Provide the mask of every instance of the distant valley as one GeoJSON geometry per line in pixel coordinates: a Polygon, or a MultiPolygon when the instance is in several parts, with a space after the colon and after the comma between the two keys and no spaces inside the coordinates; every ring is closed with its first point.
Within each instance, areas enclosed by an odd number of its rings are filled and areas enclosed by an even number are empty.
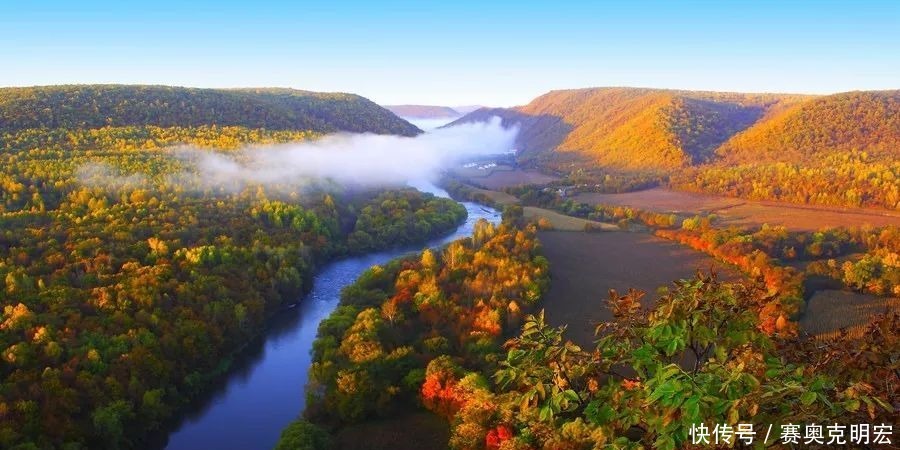
{"type": "MultiPolygon", "coordinates": [[[[657,446],[657,435],[679,449],[686,426],[708,416],[724,424],[730,406],[753,398],[768,423],[805,420],[886,423],[896,415],[895,353],[900,316],[883,316],[900,309],[900,182],[898,90],[817,96],[610,88],[552,91],[519,108],[483,108],[410,105],[382,107],[360,95],[271,88],[225,89],[114,85],[69,85],[0,89],[0,354],[0,448],[169,448],[385,449],[506,448],[515,435],[549,447],[581,448],[605,438],[612,447],[657,446]],[[690,418],[655,393],[679,376],[711,402],[690,418]],[[692,349],[697,360],[691,376],[672,363],[692,349]],[[647,374],[638,379],[609,370],[640,366],[647,374]],[[734,379],[749,379],[739,390],[724,392],[720,387],[734,379]],[[729,370],[706,352],[721,349],[729,370]],[[865,383],[863,400],[846,396],[865,383]],[[798,392],[805,409],[792,415],[798,392]],[[555,365],[580,378],[562,379],[555,365]],[[490,119],[489,126],[460,126],[490,119]],[[706,341],[699,352],[687,343],[706,341]],[[685,323],[702,325],[696,335],[685,323]]],[[[756,404],[736,411],[741,420],[756,420],[756,404]]]]}
{"type": "Polygon", "coordinates": [[[485,108],[469,113],[451,124],[486,120],[494,115],[502,118],[504,125],[521,127],[517,143],[520,161],[562,174],[589,171],[622,174],[653,174],[677,188],[761,200],[776,200],[812,204],[898,208],[900,197],[895,179],[900,167],[897,156],[900,148],[900,91],[851,92],[824,96],[780,94],[753,94],[630,88],[591,88],[548,92],[524,106],[513,108],[485,108]]]}
{"type": "Polygon", "coordinates": [[[462,113],[450,107],[444,106],[422,105],[384,105],[384,107],[398,116],[416,119],[433,119],[454,118],[461,117],[462,113]]]}

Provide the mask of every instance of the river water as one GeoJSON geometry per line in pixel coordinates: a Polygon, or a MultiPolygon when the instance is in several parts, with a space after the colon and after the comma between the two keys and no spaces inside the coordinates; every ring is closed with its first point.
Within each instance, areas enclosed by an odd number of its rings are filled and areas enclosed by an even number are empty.
{"type": "MultiPolygon", "coordinates": [[[[438,247],[459,238],[470,236],[476,221],[483,218],[496,223],[501,219],[498,211],[475,203],[462,202],[468,212],[468,219],[451,234],[416,247],[391,250],[336,261],[322,268],[315,277],[312,291],[294,308],[283,312],[271,320],[265,335],[255,341],[235,362],[230,372],[203,398],[190,407],[169,435],[167,444],[159,446],[171,450],[194,450],[199,449],[238,450],[271,449],[278,440],[281,430],[303,411],[305,400],[304,390],[311,361],[311,350],[319,322],[328,316],[338,304],[341,290],[356,280],[360,274],[373,265],[385,263],[392,259],[430,247],[438,247]]],[[[447,198],[446,192],[428,183],[414,183],[416,188],[447,198]]]]}

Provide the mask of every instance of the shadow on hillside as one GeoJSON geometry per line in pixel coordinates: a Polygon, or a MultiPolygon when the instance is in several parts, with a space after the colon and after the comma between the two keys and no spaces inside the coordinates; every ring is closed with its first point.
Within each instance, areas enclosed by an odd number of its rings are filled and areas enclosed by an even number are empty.
{"type": "Polygon", "coordinates": [[[687,98],[683,101],[687,110],[697,123],[693,124],[678,124],[674,126],[685,152],[690,156],[694,165],[710,161],[715,157],[716,149],[736,134],[747,129],[759,120],[765,114],[765,108],[758,105],[745,105],[738,102],[719,101],[687,98]]]}
{"type": "Polygon", "coordinates": [[[547,114],[539,115],[530,115],[513,109],[499,108],[481,108],[443,127],[450,127],[464,123],[484,122],[495,116],[501,118],[501,124],[505,127],[519,126],[520,130],[516,140],[516,147],[519,151],[519,158],[532,159],[542,152],[556,149],[573,129],[573,125],[566,123],[561,117],[547,114]]]}

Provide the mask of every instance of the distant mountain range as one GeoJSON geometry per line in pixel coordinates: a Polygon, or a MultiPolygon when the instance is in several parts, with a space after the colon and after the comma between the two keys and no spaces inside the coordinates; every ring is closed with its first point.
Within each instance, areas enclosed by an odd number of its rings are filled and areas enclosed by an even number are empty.
{"type": "Polygon", "coordinates": [[[422,105],[384,105],[383,107],[389,110],[398,116],[406,118],[421,119],[432,119],[453,118],[458,117],[464,114],[450,107],[444,106],[422,105]]]}
{"type": "Polygon", "coordinates": [[[524,157],[554,154],[573,154],[594,165],[627,170],[648,169],[668,171],[683,167],[715,162],[792,161],[841,150],[858,149],[877,154],[897,154],[900,145],[900,91],[851,92],[824,96],[731,93],[630,88],[592,88],[549,92],[518,108],[483,108],[470,113],[450,124],[485,120],[491,116],[500,116],[506,125],[518,124],[521,128],[518,145],[524,157]]]}
{"type": "MultiPolygon", "coordinates": [[[[831,205],[900,208],[900,91],[860,91],[821,96],[781,94],[756,94],[629,88],[591,88],[548,92],[523,106],[512,108],[480,108],[453,121],[448,126],[500,116],[504,124],[520,126],[516,144],[520,160],[562,174],[589,171],[648,174],[677,188],[741,197],[831,205]]],[[[359,132],[413,136],[422,131],[397,115],[415,119],[425,128],[458,116],[457,108],[417,105],[390,106],[391,111],[355,94],[321,93],[289,89],[203,89],[161,86],[102,85],[71,85],[22,88],[0,88],[0,135],[35,129],[91,129],[107,127],[175,127],[236,126],[252,129],[313,131],[318,133],[359,132]]]]}
{"type": "Polygon", "coordinates": [[[416,119],[445,119],[456,118],[485,107],[478,105],[468,105],[448,107],[449,106],[421,105],[383,105],[383,107],[393,112],[400,117],[416,119]]]}
{"type": "Polygon", "coordinates": [[[201,126],[205,125],[236,126],[277,130],[307,130],[325,133],[343,131],[413,136],[419,133],[419,129],[369,100],[358,95],[342,93],[320,93],[289,89],[201,89],[163,86],[107,85],[68,85],[22,88],[0,88],[0,133],[39,128],[97,128],[107,126],[201,126]]]}
{"type": "Polygon", "coordinates": [[[464,115],[472,112],[479,109],[484,108],[484,106],[482,105],[462,105],[460,106],[454,106],[453,109],[460,113],[462,115],[464,115]]]}

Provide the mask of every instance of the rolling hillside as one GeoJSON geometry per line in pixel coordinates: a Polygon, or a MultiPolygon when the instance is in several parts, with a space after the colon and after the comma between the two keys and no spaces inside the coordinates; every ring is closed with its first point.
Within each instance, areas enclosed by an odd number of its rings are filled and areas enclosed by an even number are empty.
{"type": "Polygon", "coordinates": [[[420,133],[417,128],[367,99],[357,95],[341,93],[319,93],[287,89],[205,89],[159,86],[101,85],[68,85],[56,86],[0,89],[0,132],[10,132],[38,128],[61,128],[74,129],[134,126],[185,127],[208,126],[240,126],[253,129],[286,130],[306,130],[320,132],[348,131],[412,136],[420,133]]]}
{"type": "Polygon", "coordinates": [[[450,124],[485,120],[491,116],[500,116],[506,125],[517,124],[521,129],[517,144],[523,161],[534,161],[553,169],[586,167],[622,172],[650,172],[669,177],[671,186],[681,189],[755,199],[830,205],[900,208],[900,91],[853,92],[822,96],[701,92],[627,88],[597,88],[548,92],[524,106],[507,109],[480,109],[450,124]]]}
{"type": "Polygon", "coordinates": [[[863,206],[900,210],[900,95],[900,91],[843,93],[812,99],[785,109],[733,136],[716,150],[717,156],[714,163],[672,175],[670,185],[680,189],[761,200],[780,200],[798,203],[840,206],[863,206]]]}
{"type": "Polygon", "coordinates": [[[792,106],[762,121],[733,136],[715,151],[726,162],[741,163],[765,161],[795,161],[821,157],[836,152],[856,150],[865,151],[872,155],[890,156],[896,158],[900,152],[900,91],[869,91],[844,93],[815,98],[792,106]]]}
{"type": "Polygon", "coordinates": [[[529,156],[554,150],[576,154],[600,165],[626,169],[659,169],[668,170],[711,160],[718,146],[736,133],[748,127],[777,107],[800,100],[800,96],[788,96],[680,91],[628,88],[593,88],[549,92],[526,105],[510,109],[481,109],[461,118],[458,122],[478,121],[495,114],[503,117],[506,124],[518,123],[522,128],[518,146],[529,156]]]}
{"type": "Polygon", "coordinates": [[[428,119],[453,118],[461,116],[462,114],[450,107],[443,106],[423,105],[383,105],[383,107],[389,110],[398,116],[403,117],[419,119],[428,119]]]}

